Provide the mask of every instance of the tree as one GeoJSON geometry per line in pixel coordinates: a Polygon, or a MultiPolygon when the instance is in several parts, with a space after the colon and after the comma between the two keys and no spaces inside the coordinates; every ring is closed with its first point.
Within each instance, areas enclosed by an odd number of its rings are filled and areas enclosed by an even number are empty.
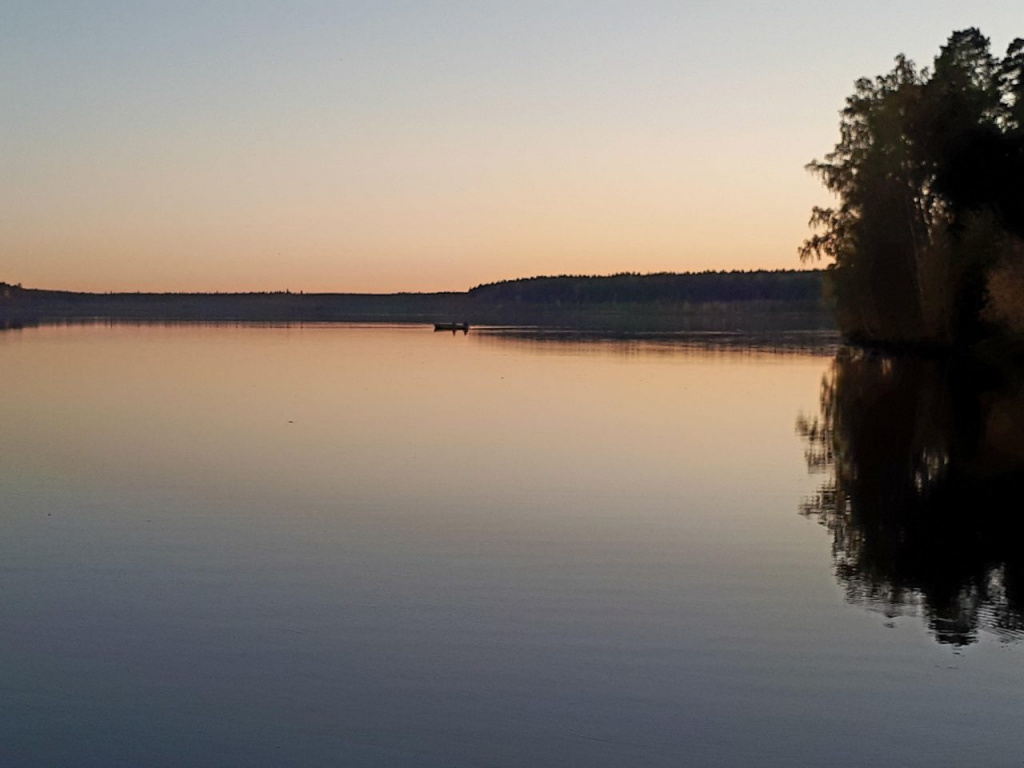
{"type": "Polygon", "coordinates": [[[976,338],[985,299],[985,275],[1007,250],[1006,235],[1024,229],[1024,193],[1021,188],[1024,152],[1021,133],[1024,104],[1024,40],[1013,41],[1004,60],[992,56],[988,39],[974,28],[953,33],[934,61],[934,70],[919,69],[903,55],[896,56],[893,71],[873,79],[859,79],[841,114],[840,139],[832,152],[807,166],[839,200],[833,208],[813,208],[810,225],[817,230],[800,248],[801,259],[831,259],[831,277],[841,329],[852,339],[905,342],[958,343],[976,338]]]}

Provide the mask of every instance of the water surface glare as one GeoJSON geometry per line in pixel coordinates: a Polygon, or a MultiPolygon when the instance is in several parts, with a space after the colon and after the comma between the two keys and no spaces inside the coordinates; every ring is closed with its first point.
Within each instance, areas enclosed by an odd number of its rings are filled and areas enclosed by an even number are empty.
{"type": "Polygon", "coordinates": [[[495,334],[436,334],[421,327],[114,326],[39,327],[0,334],[4,397],[0,409],[0,766],[74,765],[305,766],[708,766],[1021,765],[1024,657],[1017,641],[985,633],[969,648],[938,644],[914,616],[887,616],[849,603],[834,578],[830,536],[799,511],[821,482],[809,474],[795,417],[816,412],[830,356],[638,341],[552,340],[495,334]]]}

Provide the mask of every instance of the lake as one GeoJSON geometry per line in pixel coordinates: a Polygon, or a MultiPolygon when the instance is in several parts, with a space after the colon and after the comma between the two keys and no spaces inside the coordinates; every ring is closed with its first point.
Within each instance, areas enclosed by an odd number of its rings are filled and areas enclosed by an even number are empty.
{"type": "MultiPolygon", "coordinates": [[[[1023,754],[1024,657],[1018,595],[1019,531],[997,511],[964,517],[979,491],[948,491],[959,458],[960,411],[929,388],[930,369],[897,376],[892,362],[838,352],[828,335],[752,338],[715,334],[623,338],[480,329],[465,335],[389,326],[80,325],[0,332],[3,391],[0,440],[0,763],[4,766],[866,766],[1020,766],[1023,754]]],[[[992,426],[985,466],[1012,453],[1013,439],[992,426]]]]}

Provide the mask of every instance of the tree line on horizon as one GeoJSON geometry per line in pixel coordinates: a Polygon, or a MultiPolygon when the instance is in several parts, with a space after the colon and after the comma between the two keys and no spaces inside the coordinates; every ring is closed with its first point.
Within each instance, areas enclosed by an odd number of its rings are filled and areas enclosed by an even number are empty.
{"type": "Polygon", "coordinates": [[[741,327],[831,330],[833,323],[822,302],[822,271],[782,271],[634,274],[589,277],[577,276],[537,277],[478,286],[465,292],[373,294],[271,292],[255,293],[90,293],[27,289],[0,283],[0,327],[17,327],[40,322],[77,320],[227,322],[393,322],[410,323],[467,322],[476,325],[527,325],[581,328],[619,332],[699,330],[741,327]]]}
{"type": "Polygon", "coordinates": [[[464,292],[453,291],[429,293],[402,292],[390,294],[346,293],[323,293],[285,290],[235,292],[113,292],[97,293],[26,288],[0,281],[0,298],[30,299],[55,297],[90,300],[106,297],[122,301],[137,297],[142,300],[178,297],[225,299],[248,297],[307,297],[311,299],[334,296],[363,297],[466,296],[482,302],[522,302],[544,304],[635,303],[709,303],[743,301],[820,302],[822,294],[822,270],[775,270],[638,273],[626,272],[606,276],[594,275],[565,275],[518,278],[478,285],[464,292]]]}
{"type": "Polygon", "coordinates": [[[503,304],[520,303],[561,306],[602,304],[686,304],[748,302],[780,302],[807,305],[819,305],[822,300],[822,272],[818,270],[756,270],[752,271],[712,271],[681,273],[668,272],[643,274],[627,272],[608,276],[567,275],[520,278],[476,286],[468,292],[473,299],[503,304]]]}
{"type": "Polygon", "coordinates": [[[953,32],[929,68],[919,68],[901,53],[890,73],[858,80],[841,113],[839,141],[831,152],[807,166],[838,199],[833,207],[814,207],[810,223],[816,232],[799,248],[802,260],[829,260],[828,285],[834,297],[840,328],[850,340],[969,345],[981,339],[1024,333],[1024,39],[1016,38],[1001,58],[991,52],[990,41],[975,28],[953,32]]]}

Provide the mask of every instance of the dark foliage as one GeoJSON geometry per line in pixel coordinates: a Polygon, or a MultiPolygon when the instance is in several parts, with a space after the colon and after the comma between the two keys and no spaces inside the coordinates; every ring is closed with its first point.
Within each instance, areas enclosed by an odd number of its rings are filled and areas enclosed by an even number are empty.
{"type": "Polygon", "coordinates": [[[1024,40],[1014,40],[1003,59],[991,55],[989,41],[974,28],[953,33],[934,61],[933,70],[919,69],[901,54],[891,72],[873,79],[861,78],[841,114],[840,141],[827,157],[808,166],[840,200],[834,208],[815,208],[810,223],[819,230],[801,248],[802,259],[826,258],[835,262],[830,274],[840,326],[851,340],[967,345],[995,332],[986,322],[1018,315],[1015,305],[1002,306],[987,292],[991,273],[1000,272],[1002,285],[1015,277],[1024,249],[1024,40]]]}
{"type": "Polygon", "coordinates": [[[822,271],[712,271],[697,273],[620,274],[609,276],[545,276],[512,280],[478,286],[468,292],[477,301],[558,305],[625,303],[714,303],[767,301],[818,304],[822,301],[822,271]]]}
{"type": "Polygon", "coordinates": [[[307,322],[330,321],[388,322],[468,322],[474,324],[514,324],[633,331],[664,331],[766,326],[808,330],[831,328],[831,322],[822,306],[822,276],[820,272],[773,272],[628,275],[605,277],[540,277],[481,286],[464,293],[343,294],[309,294],[282,292],[231,294],[121,293],[103,294],[25,289],[0,283],[0,320],[10,321],[86,319],[126,320],[307,322]]]}

